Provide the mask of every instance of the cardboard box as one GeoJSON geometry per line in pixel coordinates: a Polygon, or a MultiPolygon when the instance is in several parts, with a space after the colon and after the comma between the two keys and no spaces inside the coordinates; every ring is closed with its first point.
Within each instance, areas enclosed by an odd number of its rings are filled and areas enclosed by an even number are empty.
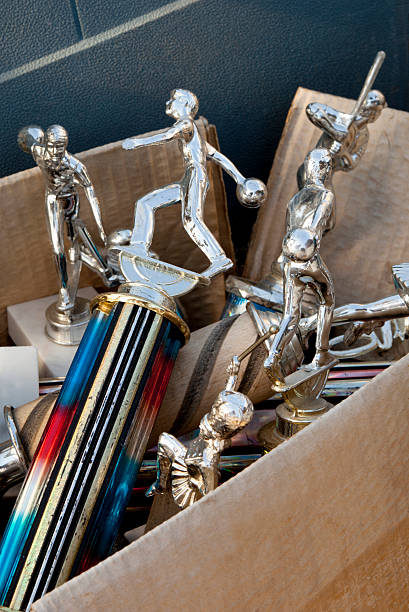
{"type": "MultiPolygon", "coordinates": [[[[34,612],[85,610],[92,612],[112,608],[116,610],[233,610],[237,611],[276,610],[406,610],[409,597],[409,503],[409,384],[408,355],[295,437],[280,446],[209,495],[95,567],[43,597],[31,606],[34,612]]],[[[380,201],[374,209],[373,174],[365,174],[364,166],[350,174],[337,177],[336,192],[339,203],[347,192],[349,202],[359,202],[358,210],[351,205],[349,225],[335,238],[343,222],[343,209],[338,205],[338,226],[323,242],[342,302],[352,299],[366,301],[392,293],[389,264],[404,261],[403,231],[394,244],[395,231],[404,214],[397,208],[398,196],[393,191],[394,218],[382,223],[384,213],[380,201]],[[374,218],[365,216],[364,226],[353,221],[375,209],[374,218]],[[345,236],[350,247],[347,259],[343,248],[345,236]],[[379,235],[383,238],[385,249],[379,249],[379,235]],[[373,287],[368,272],[377,280],[373,287]]],[[[296,192],[295,171],[319,135],[306,119],[295,114],[293,105],[271,175],[269,204],[262,208],[255,232],[263,241],[250,247],[255,264],[246,273],[256,279],[267,273],[270,263],[280,250],[286,201],[296,192]],[[296,139],[311,129],[309,141],[296,139]],[[301,130],[294,133],[293,117],[301,130]]],[[[377,170],[386,178],[388,163],[404,208],[407,173],[399,174],[406,165],[388,147],[376,161],[377,170]]],[[[384,120],[392,123],[397,148],[402,152],[409,123],[407,114],[388,110],[384,120]]],[[[341,100],[300,89],[295,98],[299,115],[310,99],[325,100],[336,106],[341,100]]],[[[207,381],[209,402],[221,376],[220,360],[214,359],[207,381]]],[[[198,398],[196,414],[189,417],[192,427],[206,406],[198,398]]],[[[375,161],[373,129],[377,124],[371,128],[371,140],[366,159],[375,161]]],[[[183,366],[182,350],[173,375],[183,366]]],[[[160,418],[172,402],[165,400],[160,418]]],[[[353,102],[344,101],[348,110],[353,102]]],[[[246,335],[252,333],[246,324],[246,335]]]]}

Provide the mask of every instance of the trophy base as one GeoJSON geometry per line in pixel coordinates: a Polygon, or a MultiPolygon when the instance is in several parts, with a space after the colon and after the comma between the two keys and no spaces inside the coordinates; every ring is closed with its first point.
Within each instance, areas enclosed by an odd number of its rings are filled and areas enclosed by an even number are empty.
{"type": "MultiPolygon", "coordinates": [[[[45,312],[49,306],[57,300],[57,294],[14,305],[7,307],[8,333],[17,346],[35,346],[38,352],[38,365],[40,378],[64,377],[67,373],[70,365],[75,355],[78,345],[62,345],[52,341],[45,331],[45,312]]],[[[89,300],[93,299],[98,294],[92,287],[79,289],[78,295],[89,300]]]]}
{"type": "Polygon", "coordinates": [[[334,406],[322,398],[314,399],[300,400],[297,409],[284,402],[277,407],[276,412],[276,419],[262,427],[257,435],[260,442],[266,451],[269,451],[288,439],[315,421],[334,406]]]}
{"type": "Polygon", "coordinates": [[[74,307],[70,312],[63,312],[58,310],[56,302],[50,305],[47,309],[45,314],[46,318],[46,323],[45,330],[47,335],[53,342],[64,345],[73,346],[79,344],[90,319],[90,302],[86,299],[77,296],[74,307]]]}

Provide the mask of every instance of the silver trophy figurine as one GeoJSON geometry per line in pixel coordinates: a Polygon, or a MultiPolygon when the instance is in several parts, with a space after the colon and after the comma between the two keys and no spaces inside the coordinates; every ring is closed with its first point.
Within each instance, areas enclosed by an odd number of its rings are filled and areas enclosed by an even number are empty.
{"type": "Polygon", "coordinates": [[[166,104],[166,114],[175,119],[175,123],[168,130],[152,136],[130,138],[123,141],[123,148],[129,150],[139,147],[157,145],[172,140],[177,140],[180,144],[184,162],[185,174],[179,182],[157,189],[141,198],[135,203],[135,219],[131,242],[133,253],[145,261],[151,261],[154,266],[154,258],[149,250],[152,241],[154,229],[154,217],[157,210],[180,202],[182,207],[182,220],[184,228],[190,237],[209,259],[211,265],[200,275],[202,283],[207,284],[208,280],[220,272],[228,270],[233,264],[225,254],[222,248],[205,224],[203,218],[205,201],[209,183],[207,169],[207,159],[212,160],[222,167],[237,183],[237,197],[242,204],[249,207],[258,207],[266,199],[266,186],[256,178],[245,179],[231,161],[202,138],[194,122],[194,118],[198,110],[198,99],[192,92],[175,88],[166,104]]]}
{"type": "Polygon", "coordinates": [[[329,352],[329,337],[334,306],[334,291],[333,282],[328,270],[319,253],[321,238],[333,214],[334,198],[333,192],[325,186],[332,169],[332,159],[325,149],[315,149],[306,157],[306,180],[303,187],[290,201],[287,208],[287,224],[286,233],[283,242],[284,280],[284,312],[279,331],[274,340],[264,367],[271,373],[276,372],[284,347],[297,331],[301,315],[301,302],[307,286],[316,293],[318,301],[316,352],[313,360],[309,366],[304,366],[305,371],[318,370],[330,367],[336,361],[329,352]]]}
{"type": "Polygon", "coordinates": [[[267,332],[241,354],[233,357],[227,369],[228,376],[224,390],[219,393],[210,411],[203,416],[200,422],[198,436],[186,446],[171,434],[163,433],[159,436],[157,459],[157,479],[145,495],[149,496],[156,494],[169,494],[180,510],[186,508],[218,486],[220,455],[230,444],[230,439],[250,423],[254,412],[253,404],[247,396],[235,390],[241,363],[249,354],[278,329],[273,325],[267,332]]]}
{"type": "Polygon", "coordinates": [[[68,136],[67,132],[62,126],[52,125],[45,132],[38,126],[27,126],[18,133],[18,143],[22,150],[32,154],[34,160],[43,173],[46,186],[45,198],[47,223],[60,285],[58,300],[46,310],[46,332],[53,341],[61,344],[74,345],[79,343],[90,316],[88,300],[77,296],[77,291],[82,263],[97,272],[107,286],[114,287],[120,279],[115,275],[91,237],[85,225],[80,218],[79,188],[83,189],[89,203],[98,228],[100,239],[105,247],[106,235],[103,227],[99,203],[92,183],[85,166],[75,157],[67,152],[68,136]],[[64,242],[64,226],[69,240],[69,247],[66,251],[64,242]]]}
{"type": "MultiPolygon", "coordinates": [[[[298,173],[299,192],[287,203],[286,232],[282,246],[282,255],[275,266],[283,269],[283,312],[278,333],[268,345],[268,356],[263,365],[273,382],[273,389],[282,393],[285,401],[277,410],[276,423],[264,430],[264,441],[268,438],[266,446],[272,446],[305,426],[330,408],[330,404],[320,398],[331,367],[337,363],[337,357],[329,351],[331,325],[333,320],[335,298],[332,278],[319,252],[322,236],[333,227],[335,218],[335,199],[332,183],[333,170],[349,170],[356,166],[366,149],[368,138],[367,123],[376,119],[385,105],[383,95],[370,89],[384,59],[384,52],[379,52],[351,114],[340,113],[325,105],[312,104],[307,107],[307,114],[324,132],[316,146],[307,156],[298,173]],[[303,301],[306,297],[308,314],[315,309],[317,313],[314,319],[316,333],[315,353],[310,364],[302,365],[307,345],[302,336],[300,323],[303,312],[303,301]],[[288,359],[291,352],[293,359],[288,359]]],[[[275,314],[260,314],[250,302],[248,309],[260,332],[265,329],[263,317],[269,322],[278,320],[275,314]]]]}
{"type": "MultiPolygon", "coordinates": [[[[317,181],[332,193],[333,201],[331,215],[327,218],[326,225],[322,230],[323,235],[335,227],[335,196],[332,181],[334,172],[341,171],[347,172],[356,168],[367,149],[369,138],[368,124],[377,120],[386,105],[385,97],[381,92],[371,89],[384,60],[385,52],[379,51],[369,71],[362,89],[351,113],[341,112],[325,104],[311,102],[306,109],[307,118],[322,131],[315,148],[306,157],[297,172],[297,180],[300,193],[307,187],[306,196],[312,184],[317,181]],[[320,164],[326,170],[321,178],[319,168],[320,164]]],[[[284,297],[283,286],[284,262],[286,257],[283,252],[276,262],[272,263],[271,274],[257,283],[235,277],[227,277],[226,288],[231,294],[232,306],[227,305],[225,314],[236,314],[244,311],[247,300],[282,311],[284,297]]],[[[307,286],[304,290],[301,306],[303,315],[313,314],[317,306],[316,294],[307,286]]]]}

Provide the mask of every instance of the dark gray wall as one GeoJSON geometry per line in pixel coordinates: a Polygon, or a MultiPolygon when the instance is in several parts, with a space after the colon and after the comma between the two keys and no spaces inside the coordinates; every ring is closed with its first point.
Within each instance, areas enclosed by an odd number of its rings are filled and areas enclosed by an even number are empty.
{"type": "MultiPolygon", "coordinates": [[[[1,1],[2,51],[0,62],[2,136],[0,143],[0,176],[32,166],[32,160],[17,148],[15,141],[18,128],[32,121],[44,126],[59,122],[70,130],[70,151],[74,152],[170,124],[163,107],[171,88],[178,87],[190,88],[199,96],[201,113],[217,125],[222,149],[245,173],[266,179],[290,102],[298,85],[351,97],[357,96],[369,66],[377,50],[384,49],[388,57],[376,84],[386,95],[390,106],[408,111],[408,24],[409,0],[342,0],[177,0],[30,0],[1,1]]],[[[231,210],[236,245],[244,248],[255,213],[235,206],[231,210]]]]}

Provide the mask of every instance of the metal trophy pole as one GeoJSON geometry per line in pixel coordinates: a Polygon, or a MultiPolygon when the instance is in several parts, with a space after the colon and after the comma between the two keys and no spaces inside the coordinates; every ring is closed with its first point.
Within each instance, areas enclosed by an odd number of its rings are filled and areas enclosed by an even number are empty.
{"type": "Polygon", "coordinates": [[[122,293],[101,296],[94,304],[92,317],[50,417],[8,524],[0,549],[0,567],[1,603],[14,609],[25,609],[44,593],[98,562],[108,554],[117,533],[120,517],[125,507],[144,452],[147,441],[166,388],[178,350],[188,336],[187,325],[168,305],[169,299],[149,288],[152,298],[150,302],[140,296],[145,288],[136,284],[129,288],[140,294],[122,293]]]}

